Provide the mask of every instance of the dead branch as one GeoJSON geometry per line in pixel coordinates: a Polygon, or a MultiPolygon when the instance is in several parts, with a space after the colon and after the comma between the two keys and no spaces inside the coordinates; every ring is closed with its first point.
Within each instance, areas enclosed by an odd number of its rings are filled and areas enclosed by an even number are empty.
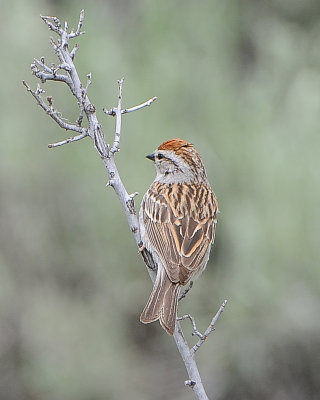
{"type": "MultiPolygon", "coordinates": [[[[75,98],[79,109],[79,115],[75,123],[69,123],[53,105],[53,98],[49,95],[45,101],[43,97],[44,92],[39,83],[34,91],[24,80],[23,83],[27,90],[35,99],[38,104],[62,129],[74,131],[79,134],[49,145],[50,149],[90,137],[106,169],[108,180],[107,186],[112,186],[123,208],[131,231],[148,270],[151,280],[155,280],[157,265],[152,256],[144,247],[141,239],[134,199],[138,193],[129,194],[124,187],[115,162],[114,156],[120,150],[121,128],[121,115],[140,110],[153,104],[157,97],[153,97],[146,101],[130,108],[122,109],[123,83],[123,78],[118,81],[118,99],[117,106],[109,110],[103,109],[105,114],[116,117],[116,123],[114,139],[112,145],[106,142],[102,127],[96,116],[96,108],[89,98],[88,92],[91,81],[91,73],[87,75],[86,85],[82,84],[74,63],[75,55],[79,48],[77,44],[69,52],[69,40],[84,34],[82,27],[84,19],[84,10],[81,10],[77,30],[68,32],[68,25],[66,21],[63,28],[59,18],[51,16],[41,16],[49,29],[58,35],[58,40],[51,39],[50,43],[59,60],[59,65],[52,64],[48,66],[45,62],[45,58],[35,59],[31,66],[31,71],[43,84],[47,81],[55,81],[65,83],[75,98]],[[84,117],[88,123],[88,128],[81,127],[84,117]]],[[[189,379],[184,383],[193,389],[197,399],[204,400],[208,398],[204,389],[194,357],[195,352],[202,344],[214,328],[215,323],[225,307],[225,301],[212,321],[209,327],[203,335],[197,330],[194,319],[189,315],[182,317],[181,319],[189,318],[194,328],[194,334],[199,337],[198,343],[190,349],[185,339],[179,321],[174,334],[174,338],[187,370],[189,379]]],[[[180,299],[184,298],[192,286],[191,282],[190,285],[181,296],[180,299]]]]}
{"type": "Polygon", "coordinates": [[[226,306],[228,300],[224,300],[224,301],[217,312],[215,316],[214,316],[204,334],[201,333],[197,328],[195,320],[190,314],[187,314],[183,316],[178,318],[178,320],[182,320],[189,319],[191,323],[193,330],[192,335],[194,336],[198,336],[199,338],[198,342],[190,349],[190,353],[194,354],[206,340],[211,333],[215,330],[215,325],[218,319],[224,310],[226,306]]]}
{"type": "Polygon", "coordinates": [[[188,292],[192,289],[193,285],[193,281],[190,281],[190,282],[187,288],[183,291],[178,300],[179,301],[180,301],[184,298],[185,298],[188,292]]]}
{"type": "Polygon", "coordinates": [[[227,300],[224,300],[218,311],[214,317],[213,318],[210,324],[203,335],[201,335],[200,333],[198,342],[190,349],[191,353],[195,353],[205,341],[208,337],[215,329],[215,325],[218,319],[224,310],[226,306],[227,302],[227,300]]]}

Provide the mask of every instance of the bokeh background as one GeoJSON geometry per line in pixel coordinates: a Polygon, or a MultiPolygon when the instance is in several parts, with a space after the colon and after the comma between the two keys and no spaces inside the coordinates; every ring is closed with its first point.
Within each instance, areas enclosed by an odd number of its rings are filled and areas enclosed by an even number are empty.
{"type": "MultiPolygon", "coordinates": [[[[154,176],[153,166],[143,157],[166,139],[179,136],[193,142],[203,156],[211,183],[219,199],[220,211],[216,243],[207,269],[181,306],[181,313],[189,312],[196,316],[199,329],[203,331],[224,299],[228,299],[228,305],[210,339],[197,353],[198,365],[210,399],[283,400],[318,399],[320,388],[320,241],[319,126],[320,104],[320,4],[318,0],[215,0],[191,1],[121,0],[67,1],[14,0],[1,3],[0,30],[1,55],[0,243],[0,400],[34,400],[193,399],[193,393],[182,385],[187,376],[173,341],[157,324],[145,326],[139,323],[139,315],[150,292],[151,284],[113,190],[105,187],[106,173],[90,139],[50,151],[46,145],[68,136],[37,105],[21,84],[23,78],[34,88],[37,80],[29,73],[33,57],[45,56],[48,63],[57,62],[49,43],[50,33],[38,15],[56,15],[76,28],[80,9],[85,8],[84,35],[75,40],[81,45],[75,60],[83,82],[90,71],[94,77],[89,93],[109,141],[113,138],[114,120],[102,114],[102,108],[116,106],[117,80],[125,75],[124,106],[129,107],[154,96],[160,98],[152,107],[124,116],[121,153],[116,158],[128,192],[140,192],[137,204],[154,176]]],[[[56,107],[72,122],[78,117],[75,101],[63,85],[46,83],[46,95],[53,95],[56,107]]],[[[184,327],[190,344],[195,343],[186,321],[184,327]]]]}

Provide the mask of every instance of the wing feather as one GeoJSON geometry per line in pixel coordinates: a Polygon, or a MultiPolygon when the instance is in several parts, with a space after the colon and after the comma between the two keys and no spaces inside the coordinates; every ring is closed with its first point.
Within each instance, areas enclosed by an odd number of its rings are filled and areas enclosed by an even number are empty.
{"type": "Polygon", "coordinates": [[[218,204],[214,194],[208,185],[161,184],[156,181],[150,188],[144,199],[143,212],[143,223],[151,245],[161,259],[171,282],[185,284],[205,266],[210,248],[213,242],[215,233],[216,217],[218,209],[218,204]]]}

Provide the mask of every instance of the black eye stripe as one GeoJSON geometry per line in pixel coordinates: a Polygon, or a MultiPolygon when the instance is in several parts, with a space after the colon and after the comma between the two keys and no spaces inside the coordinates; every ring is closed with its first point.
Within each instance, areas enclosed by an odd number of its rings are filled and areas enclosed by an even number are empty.
{"type": "MultiPolygon", "coordinates": [[[[158,161],[159,160],[165,160],[169,163],[172,163],[177,169],[178,170],[182,172],[181,168],[179,168],[178,164],[172,159],[161,153],[158,153],[156,157],[158,161]]],[[[165,175],[169,174],[169,171],[165,173],[165,175]]]]}

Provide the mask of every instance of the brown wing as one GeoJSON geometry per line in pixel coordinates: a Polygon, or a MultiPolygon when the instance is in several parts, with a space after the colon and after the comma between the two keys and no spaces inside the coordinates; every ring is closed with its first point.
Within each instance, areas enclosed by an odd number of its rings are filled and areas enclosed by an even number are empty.
{"type": "Polygon", "coordinates": [[[199,270],[203,268],[206,261],[206,256],[210,246],[214,240],[217,208],[218,206],[216,198],[210,187],[205,185],[161,184],[155,181],[144,198],[143,213],[143,221],[145,229],[151,244],[163,262],[170,280],[176,283],[186,284],[199,270]]]}

